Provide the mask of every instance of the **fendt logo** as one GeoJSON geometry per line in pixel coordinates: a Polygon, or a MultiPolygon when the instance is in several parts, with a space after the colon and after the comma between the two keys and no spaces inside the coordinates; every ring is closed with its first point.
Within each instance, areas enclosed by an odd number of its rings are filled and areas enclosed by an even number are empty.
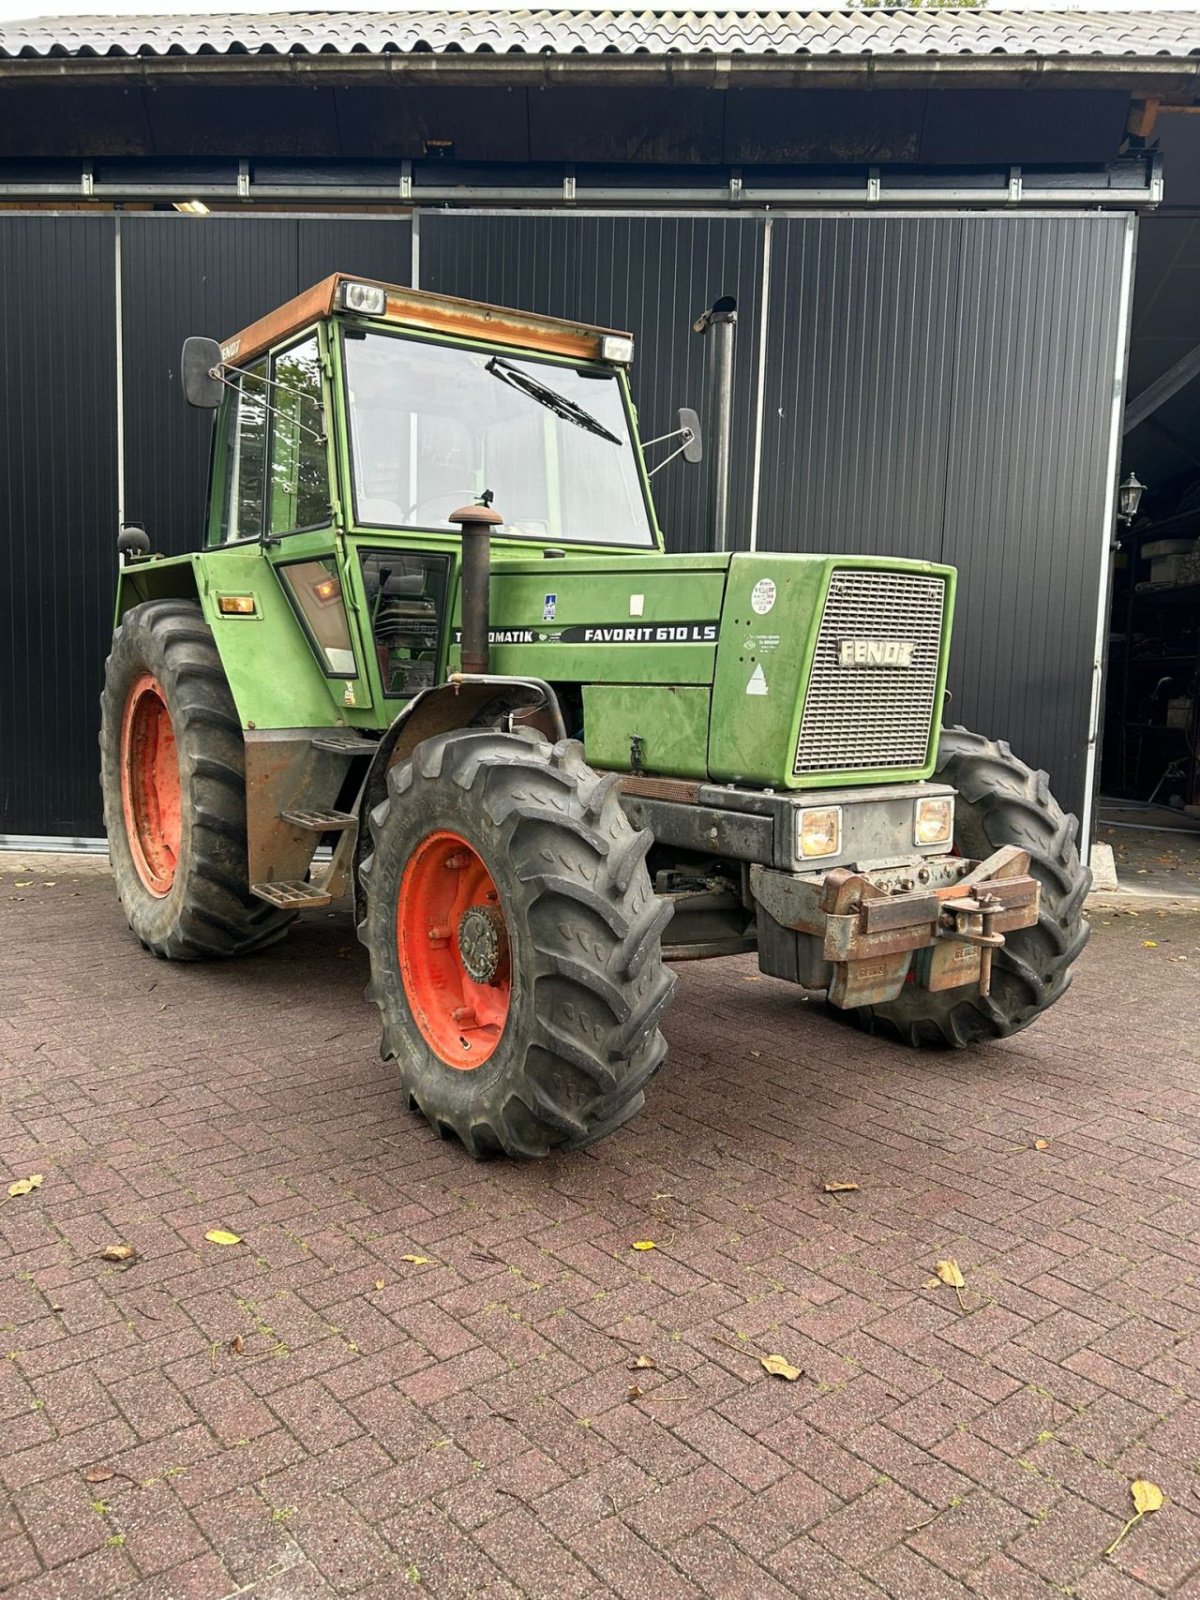
{"type": "Polygon", "coordinates": [[[840,640],[838,659],[840,666],[900,667],[907,668],[912,666],[915,641],[894,639],[853,638],[840,640]]]}

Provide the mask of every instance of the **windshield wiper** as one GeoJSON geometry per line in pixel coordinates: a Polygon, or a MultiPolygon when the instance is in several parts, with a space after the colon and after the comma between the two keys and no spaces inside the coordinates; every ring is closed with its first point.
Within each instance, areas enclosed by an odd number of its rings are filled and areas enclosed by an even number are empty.
{"type": "Polygon", "coordinates": [[[512,366],[498,357],[492,357],[486,364],[485,370],[508,385],[523,393],[556,415],[612,443],[620,445],[622,441],[592,415],[574,402],[541,383],[520,369],[512,366]]]}

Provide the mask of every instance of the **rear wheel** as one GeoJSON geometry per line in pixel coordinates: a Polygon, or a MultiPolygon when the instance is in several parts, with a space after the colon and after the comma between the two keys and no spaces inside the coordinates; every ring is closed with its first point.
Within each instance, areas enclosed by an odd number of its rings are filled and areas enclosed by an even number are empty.
{"type": "Polygon", "coordinates": [[[650,838],[630,827],[610,780],[588,768],[579,745],[567,740],[553,747],[536,737],[465,728],[430,739],[388,773],[388,795],[370,816],[372,852],[362,865],[367,912],[358,932],[369,953],[372,979],[368,994],[381,1010],[383,1057],[396,1060],[410,1102],[444,1135],[454,1133],[473,1155],[537,1156],[587,1145],[619,1127],[642,1106],[644,1085],[662,1064],[667,1048],[658,1027],[676,982],[663,966],[659,939],[672,909],[654,895],[644,861],[650,838]]]}
{"type": "Polygon", "coordinates": [[[248,887],[244,750],[242,730],[213,639],[197,604],[183,600],[163,600],[132,608],[120,622],[108,662],[101,704],[101,780],[112,870],[130,926],[146,948],[172,960],[226,957],[254,951],[281,938],[291,918],[251,896],[248,887]]]}
{"type": "Polygon", "coordinates": [[[979,860],[1006,844],[1029,851],[1031,873],[1041,885],[1040,914],[1036,925],[1005,934],[1005,947],[994,956],[989,997],[964,987],[932,993],[916,983],[907,983],[895,1001],[846,1013],[865,1031],[889,1035],[914,1046],[930,1044],[956,1047],[1011,1035],[1026,1027],[1063,995],[1091,930],[1082,913],[1092,876],[1077,854],[1077,818],[1064,812],[1050,793],[1047,773],[1032,770],[1013,755],[1008,745],[957,727],[943,731],[935,776],[956,788],[955,847],[961,855],[979,860]]]}

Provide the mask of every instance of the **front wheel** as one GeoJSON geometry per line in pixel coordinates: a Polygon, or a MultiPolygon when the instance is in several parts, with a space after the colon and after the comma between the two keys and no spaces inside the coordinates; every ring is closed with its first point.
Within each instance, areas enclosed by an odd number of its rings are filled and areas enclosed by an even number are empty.
{"type": "Polygon", "coordinates": [[[955,846],[959,854],[979,861],[1006,844],[1029,852],[1031,874],[1040,884],[1040,913],[1036,925],[1007,933],[1005,946],[994,956],[989,996],[983,997],[967,987],[931,992],[914,982],[907,983],[896,1000],[847,1013],[864,1031],[889,1035],[913,1046],[932,1044],[956,1047],[1017,1033],[1060,999],[1071,981],[1072,969],[1091,933],[1082,911],[1093,878],[1077,854],[1077,818],[1064,812],[1050,792],[1046,772],[1032,770],[1013,755],[1008,745],[954,726],[942,733],[935,776],[956,789],[955,846]]]}
{"type": "Polygon", "coordinates": [[[382,1055],[396,1061],[410,1102],[444,1135],[453,1132],[476,1158],[501,1152],[530,1158],[590,1144],[620,1126],[642,1106],[644,1085],[662,1064],[667,1049],[658,1026],[676,982],[663,966],[659,940],[672,908],[653,894],[645,863],[650,836],[633,830],[620,806],[613,779],[599,777],[586,763],[579,743],[464,728],[426,741],[388,772],[388,795],[370,816],[372,851],[361,867],[367,910],[359,931],[372,965],[369,995],[382,1013],[382,1055]]]}

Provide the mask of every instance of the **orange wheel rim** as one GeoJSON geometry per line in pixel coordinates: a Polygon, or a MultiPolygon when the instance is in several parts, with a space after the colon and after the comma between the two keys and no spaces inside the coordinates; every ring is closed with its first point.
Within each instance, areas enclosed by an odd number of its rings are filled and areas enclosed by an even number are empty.
{"type": "Polygon", "coordinates": [[[171,889],[178,865],[182,826],[181,782],[175,733],[161,685],[151,674],[144,674],[135,681],[126,700],[122,722],[120,755],[122,804],[126,835],[139,878],[152,895],[163,898],[171,889]]]}
{"type": "Polygon", "coordinates": [[[401,879],[397,908],[397,944],[400,971],[411,1013],[426,1043],[444,1064],[460,1070],[475,1070],[490,1058],[502,1038],[511,1000],[511,966],[507,925],[494,881],[481,856],[464,838],[448,830],[426,835],[410,857],[401,879]]]}

